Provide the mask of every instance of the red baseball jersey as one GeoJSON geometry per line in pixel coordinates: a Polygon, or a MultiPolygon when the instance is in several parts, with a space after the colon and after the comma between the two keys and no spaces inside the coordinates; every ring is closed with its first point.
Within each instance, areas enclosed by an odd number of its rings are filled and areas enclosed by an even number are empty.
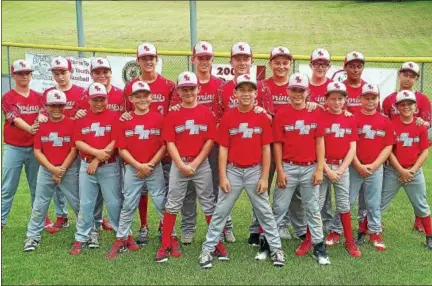
{"type": "Polygon", "coordinates": [[[362,80],[360,86],[355,88],[349,85],[346,79],[343,83],[345,84],[347,91],[346,105],[346,109],[353,114],[357,113],[361,110],[360,95],[362,92],[362,88],[366,83],[366,82],[362,80]]]}
{"type": "Polygon", "coordinates": [[[285,84],[280,86],[275,83],[273,77],[263,80],[263,85],[266,85],[268,88],[272,97],[273,105],[275,114],[283,107],[290,104],[291,103],[287,90],[288,83],[285,84]]]}
{"type": "Polygon", "coordinates": [[[265,114],[258,114],[251,110],[249,112],[243,113],[236,108],[227,111],[222,118],[218,130],[218,136],[217,141],[220,145],[228,148],[228,162],[243,166],[250,166],[262,163],[262,146],[272,143],[273,139],[270,121],[265,114]]]}
{"type": "Polygon", "coordinates": [[[275,143],[282,143],[283,154],[282,155],[284,161],[293,161],[303,163],[317,160],[316,153],[316,138],[324,136],[323,130],[319,121],[322,112],[319,108],[309,113],[306,108],[301,110],[294,109],[292,106],[286,106],[276,114],[273,124],[273,134],[275,143]]]}
{"type": "Polygon", "coordinates": [[[322,127],[324,131],[325,149],[325,158],[328,160],[343,160],[347,154],[349,150],[351,142],[358,140],[357,129],[356,123],[354,117],[346,117],[343,113],[339,114],[333,114],[328,111],[324,111],[322,114],[319,122],[322,127]]]}
{"type": "Polygon", "coordinates": [[[3,95],[1,104],[5,119],[4,126],[4,142],[10,145],[22,147],[28,147],[33,146],[33,135],[15,126],[13,119],[20,118],[30,125],[34,124],[39,112],[42,107],[42,96],[38,93],[32,90],[31,89],[28,97],[22,96],[13,89],[12,89],[3,95]]]}
{"type": "MultiPolygon", "coordinates": [[[[108,93],[107,101],[108,101],[107,105],[107,109],[108,109],[115,112],[114,115],[117,119],[121,116],[124,111],[124,109],[123,90],[114,86],[110,86],[112,87],[108,93]]],[[[87,89],[83,92],[83,96],[82,96],[78,105],[78,109],[82,109],[89,110],[90,106],[88,102],[89,98],[88,97],[88,89],[87,89]]]]}
{"type": "Polygon", "coordinates": [[[389,119],[377,111],[374,115],[366,115],[359,111],[355,116],[358,132],[359,139],[357,143],[357,150],[356,154],[359,160],[363,164],[370,164],[374,162],[382,150],[387,146],[394,144],[393,128],[389,119]]]}
{"type": "MultiPolygon", "coordinates": [[[[153,111],[158,112],[163,115],[167,115],[171,100],[173,92],[175,88],[175,83],[158,74],[156,79],[153,83],[148,83],[152,93],[152,103],[150,106],[150,110],[153,111]]],[[[126,111],[129,111],[133,110],[133,106],[128,97],[132,94],[132,85],[137,81],[142,80],[138,77],[128,82],[125,87],[123,97],[126,111]]]]}
{"type": "Polygon", "coordinates": [[[309,97],[309,101],[318,103],[319,104],[325,106],[326,100],[325,95],[327,91],[327,85],[332,81],[331,79],[327,79],[322,85],[315,86],[310,83],[309,86],[310,92],[309,97]]]}
{"type": "Polygon", "coordinates": [[[116,144],[119,149],[127,149],[134,159],[141,163],[148,163],[153,158],[164,143],[162,139],[162,133],[164,117],[159,113],[151,111],[143,115],[138,115],[132,112],[132,119],[121,123],[119,130],[119,135],[116,144]]]}
{"type": "MultiPolygon", "coordinates": [[[[431,103],[428,97],[424,94],[418,91],[415,91],[415,95],[417,100],[417,109],[415,112],[415,116],[419,117],[428,122],[432,124],[432,110],[431,103]]],[[[397,92],[394,92],[386,97],[383,102],[383,108],[382,112],[392,120],[399,112],[396,106],[396,98],[397,92]]]]}
{"type": "Polygon", "coordinates": [[[36,134],[34,140],[34,149],[39,149],[47,158],[49,162],[55,166],[61,165],[69,154],[71,149],[75,147],[73,139],[75,121],[69,118],[70,117],[65,116],[63,120],[59,122],[53,122],[50,120],[47,122],[41,124],[40,128],[36,134]]]}
{"type": "MultiPolygon", "coordinates": [[[[224,113],[230,109],[236,108],[238,104],[238,99],[234,96],[235,81],[231,80],[226,82],[222,85],[217,93],[217,98],[214,102],[213,110],[215,114],[217,123],[224,113]]],[[[257,96],[255,100],[254,105],[259,106],[263,108],[270,114],[274,114],[273,102],[271,94],[269,88],[261,82],[258,82],[257,87],[257,96]]]]}
{"type": "Polygon", "coordinates": [[[400,117],[395,117],[392,121],[393,126],[395,134],[395,144],[393,147],[393,152],[401,166],[405,168],[409,168],[413,166],[417,160],[419,156],[422,151],[429,148],[429,142],[428,137],[427,128],[423,126],[417,126],[414,119],[410,124],[403,123],[400,119],[400,117]]]}
{"type": "MultiPolygon", "coordinates": [[[[94,148],[99,149],[103,149],[114,140],[118,137],[116,131],[119,127],[120,122],[116,112],[106,109],[100,113],[96,113],[89,111],[86,116],[76,121],[74,136],[74,141],[82,141],[94,148]]],[[[87,154],[80,151],[81,158],[93,159],[93,156],[87,154]]],[[[113,156],[117,153],[114,151],[113,156]]]]}
{"type": "MultiPolygon", "coordinates": [[[[204,105],[212,111],[212,110],[216,96],[216,94],[219,89],[224,82],[223,80],[212,75],[209,81],[208,82],[203,84],[199,83],[200,90],[199,91],[197,98],[198,104],[204,105]]],[[[170,106],[173,106],[177,104],[180,104],[182,101],[177,91],[178,90],[174,88],[170,106]]]]}
{"type": "MultiPolygon", "coordinates": [[[[65,116],[72,118],[74,117],[78,109],[78,105],[80,100],[82,97],[84,92],[84,88],[81,87],[76,85],[72,85],[70,89],[66,91],[62,91],[65,93],[67,99],[67,103],[64,109],[64,112],[65,116]]],[[[56,89],[55,85],[54,87],[48,88],[44,93],[44,103],[46,103],[46,96],[49,91],[56,89]]]]}
{"type": "Polygon", "coordinates": [[[181,107],[180,110],[168,113],[165,121],[163,133],[163,139],[167,142],[174,142],[181,157],[194,157],[198,156],[207,140],[214,140],[215,132],[215,126],[213,116],[210,110],[206,107],[202,105],[198,105],[193,108],[185,108],[181,107]]]}

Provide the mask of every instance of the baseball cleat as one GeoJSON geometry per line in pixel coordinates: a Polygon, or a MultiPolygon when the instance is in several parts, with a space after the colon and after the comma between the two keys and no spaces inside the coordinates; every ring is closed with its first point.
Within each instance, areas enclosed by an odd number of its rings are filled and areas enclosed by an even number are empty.
{"type": "Polygon", "coordinates": [[[326,246],[322,241],[314,246],[313,253],[313,257],[317,260],[320,265],[329,265],[330,263],[330,261],[327,253],[326,246]]]}
{"type": "Polygon", "coordinates": [[[99,248],[99,244],[98,237],[99,236],[97,232],[93,232],[90,234],[90,238],[88,242],[88,247],[92,249],[99,248]]]}
{"type": "Polygon", "coordinates": [[[371,234],[369,239],[370,241],[373,245],[378,251],[385,251],[386,249],[385,245],[383,241],[382,237],[380,233],[374,233],[376,234],[371,234]]]}
{"type": "Polygon", "coordinates": [[[345,244],[345,247],[349,254],[354,257],[361,257],[362,254],[361,253],[358,247],[354,241],[350,242],[346,242],[345,244]]]}
{"type": "Polygon", "coordinates": [[[287,226],[285,227],[286,226],[279,228],[279,235],[281,239],[287,240],[291,240],[293,238],[290,232],[288,227],[287,226]]]}
{"type": "Polygon", "coordinates": [[[126,242],[125,239],[116,239],[116,240],[110,251],[107,255],[107,259],[108,258],[112,259],[117,257],[119,254],[124,252],[128,250],[126,246],[126,242]]]}
{"type": "Polygon", "coordinates": [[[264,235],[261,235],[260,240],[260,247],[259,251],[255,257],[255,260],[257,260],[261,261],[266,260],[269,256],[270,252],[270,248],[268,243],[264,235]]]}
{"type": "Polygon", "coordinates": [[[47,232],[51,234],[52,234],[56,233],[60,231],[64,228],[65,228],[69,227],[68,218],[66,217],[57,217],[56,221],[52,227],[47,228],[47,232]]]}
{"type": "Polygon", "coordinates": [[[260,234],[258,233],[251,233],[248,240],[248,244],[253,247],[257,247],[260,246],[260,234]]]}
{"type": "Polygon", "coordinates": [[[359,232],[357,236],[357,244],[359,245],[363,245],[365,243],[366,237],[366,233],[359,232]]]}
{"type": "Polygon", "coordinates": [[[200,267],[204,269],[208,269],[212,268],[212,255],[208,252],[203,250],[199,257],[200,263],[200,267]]]}
{"type": "Polygon", "coordinates": [[[424,234],[425,232],[425,230],[421,220],[421,218],[416,216],[415,219],[415,220],[413,228],[417,231],[424,234]]]}
{"type": "Polygon", "coordinates": [[[297,248],[295,252],[296,255],[299,256],[304,256],[313,248],[312,243],[309,239],[304,239],[297,248]]]}
{"type": "Polygon", "coordinates": [[[45,221],[44,228],[47,229],[53,226],[53,224],[50,219],[48,215],[47,215],[45,219],[45,221]]]}
{"type": "Polygon", "coordinates": [[[102,229],[108,231],[112,231],[113,229],[113,228],[109,221],[104,217],[103,216],[101,227],[102,225],[102,229]]]}
{"type": "Polygon", "coordinates": [[[70,255],[76,255],[80,254],[83,248],[85,247],[86,243],[78,241],[75,241],[73,245],[71,250],[69,251],[70,255]]]}
{"type": "Polygon", "coordinates": [[[283,267],[285,264],[285,256],[284,252],[280,249],[276,249],[278,250],[274,250],[271,254],[271,258],[273,262],[273,266],[278,267],[283,267]]]}
{"type": "Polygon", "coordinates": [[[236,240],[232,229],[224,229],[223,233],[224,237],[224,240],[229,243],[234,243],[235,241],[236,240]]]}
{"type": "Polygon", "coordinates": [[[160,264],[165,263],[168,261],[168,258],[170,254],[169,249],[168,247],[160,247],[158,251],[157,252],[156,256],[155,261],[160,264]]]}
{"type": "Polygon", "coordinates": [[[172,236],[171,239],[170,255],[174,257],[180,257],[182,255],[182,251],[179,244],[177,237],[172,236]]]}
{"type": "Polygon", "coordinates": [[[140,246],[133,240],[132,235],[129,235],[127,238],[126,242],[126,246],[128,250],[132,251],[136,251],[140,249],[140,246]]]}
{"type": "Polygon", "coordinates": [[[338,233],[330,231],[328,235],[325,242],[327,246],[331,247],[332,246],[340,243],[341,235],[338,233]]]}
{"type": "Polygon", "coordinates": [[[216,257],[220,261],[227,261],[229,260],[229,256],[227,251],[225,247],[224,246],[221,241],[216,245],[216,246],[214,251],[211,254],[216,257]]]}
{"type": "Polygon", "coordinates": [[[39,241],[32,238],[27,238],[29,239],[26,239],[24,247],[24,252],[31,252],[36,250],[36,249],[39,245],[39,241]]]}
{"type": "Polygon", "coordinates": [[[432,251],[432,235],[430,236],[426,236],[426,244],[429,250],[432,251]]]}
{"type": "Polygon", "coordinates": [[[136,243],[141,246],[144,246],[148,244],[149,242],[149,229],[146,225],[139,230],[137,239],[136,243]]]}
{"type": "Polygon", "coordinates": [[[186,232],[182,234],[181,239],[182,244],[191,244],[193,241],[194,236],[194,232],[186,232]]]}

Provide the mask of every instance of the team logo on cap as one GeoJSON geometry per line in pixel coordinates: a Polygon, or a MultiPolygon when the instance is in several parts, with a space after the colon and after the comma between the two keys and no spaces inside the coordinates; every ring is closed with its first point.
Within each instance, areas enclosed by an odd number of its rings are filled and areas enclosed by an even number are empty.
{"type": "Polygon", "coordinates": [[[403,94],[405,97],[409,97],[410,95],[409,96],[408,92],[403,92],[403,94]]]}
{"type": "Polygon", "coordinates": [[[374,87],[370,84],[369,83],[368,88],[371,90],[373,90],[374,87]]]}
{"type": "Polygon", "coordinates": [[[244,77],[246,80],[250,80],[250,79],[249,75],[244,75],[244,77]]]}
{"type": "Polygon", "coordinates": [[[103,64],[103,61],[100,59],[98,59],[97,62],[99,64],[103,64]]]}
{"type": "Polygon", "coordinates": [[[353,53],[352,55],[354,58],[358,58],[358,54],[357,53],[353,53]]]}
{"type": "Polygon", "coordinates": [[[204,44],[201,45],[201,46],[204,51],[207,51],[208,49],[206,45],[204,44]]]}
{"type": "Polygon", "coordinates": [[[319,56],[323,56],[325,54],[321,51],[323,50],[318,50],[318,54],[319,56]]]}
{"type": "Polygon", "coordinates": [[[285,53],[284,49],[281,47],[279,47],[279,51],[282,53],[285,53]]]}
{"type": "Polygon", "coordinates": [[[340,89],[340,85],[337,83],[335,83],[334,86],[336,89],[340,89]]]}
{"type": "Polygon", "coordinates": [[[139,87],[144,87],[144,84],[142,82],[138,82],[139,87]]]}
{"type": "Polygon", "coordinates": [[[297,76],[295,79],[297,83],[301,83],[302,81],[303,80],[299,77],[301,76],[297,76]]]}
{"type": "Polygon", "coordinates": [[[23,68],[27,67],[26,66],[26,64],[25,63],[21,61],[20,63],[19,61],[20,66],[23,68]]]}
{"type": "Polygon", "coordinates": [[[146,45],[142,47],[144,48],[143,49],[146,51],[150,51],[150,50],[146,45]]]}
{"type": "Polygon", "coordinates": [[[240,51],[244,51],[244,49],[243,45],[239,45],[238,47],[240,51]]]}
{"type": "Polygon", "coordinates": [[[190,77],[186,74],[184,76],[184,80],[189,81],[190,81],[190,77]]]}
{"type": "Polygon", "coordinates": [[[410,63],[412,62],[408,63],[408,65],[411,69],[412,68],[414,67],[412,63],[410,63]]]}
{"type": "Polygon", "coordinates": [[[61,64],[60,60],[57,59],[55,62],[58,66],[59,65],[61,64]]]}
{"type": "Polygon", "coordinates": [[[96,85],[94,87],[97,91],[101,91],[100,87],[96,85]]]}
{"type": "Polygon", "coordinates": [[[54,97],[58,99],[59,101],[61,99],[60,95],[56,92],[55,94],[54,92],[54,97]]]}

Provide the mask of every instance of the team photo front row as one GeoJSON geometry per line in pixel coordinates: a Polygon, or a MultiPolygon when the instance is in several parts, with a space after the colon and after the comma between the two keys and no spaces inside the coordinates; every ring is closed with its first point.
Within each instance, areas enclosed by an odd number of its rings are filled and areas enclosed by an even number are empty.
{"type": "Polygon", "coordinates": [[[124,91],[111,85],[111,66],[106,58],[92,59],[90,69],[93,82],[85,91],[71,83],[71,62],[63,57],[56,58],[51,67],[56,86],[45,91],[42,96],[30,89],[32,67],[26,60],[16,60],[10,68],[16,86],[3,96],[2,108],[5,115],[2,190],[2,232],[18,186],[21,170],[24,164],[32,202],[32,210],[23,251],[32,252],[39,246],[44,229],[53,234],[69,226],[66,201],[76,215],[75,241],[69,253],[77,256],[86,248],[99,248],[99,228],[115,230],[116,238],[106,257],[114,258],[126,251],[136,251],[150,242],[147,222],[148,200],[149,194],[160,219],[159,230],[160,245],[155,258],[157,263],[166,263],[170,257],[182,256],[181,244],[191,244],[195,234],[198,200],[208,226],[199,261],[201,268],[212,268],[214,259],[227,262],[229,256],[224,244],[235,242],[231,210],[244,189],[252,205],[252,221],[248,243],[259,248],[255,260],[271,260],[274,266],[284,267],[286,257],[280,239],[292,238],[287,226],[291,224],[301,241],[295,252],[299,257],[311,253],[320,265],[330,264],[327,248],[339,243],[343,234],[347,253],[354,258],[363,256],[358,246],[364,244],[367,237],[376,250],[385,251],[381,216],[388,208],[401,187],[405,190],[415,214],[415,228],[425,234],[426,247],[432,252],[432,231],[425,179],[422,168],[428,157],[431,104],[425,95],[412,90],[419,73],[418,65],[412,62],[404,63],[399,72],[400,90],[386,97],[380,108],[380,92],[377,85],[364,82],[360,77],[366,60],[360,52],[348,53],[343,64],[348,78],[343,82],[328,80],[325,75],[330,65],[330,54],[323,48],[312,51],[311,60],[312,77],[297,72],[289,76],[292,60],[291,52],[282,45],[271,50],[269,63],[274,76],[259,82],[250,73],[252,50],[248,43],[240,42],[232,45],[230,62],[235,74],[234,79],[224,82],[210,74],[214,53],[210,42],[199,42],[193,50],[192,62],[196,65],[196,73],[185,71],[178,76],[176,85],[156,72],[157,50],[150,42],[138,45],[137,62],[143,73],[126,84],[124,91]],[[358,199],[358,229],[356,239],[351,225],[351,213],[358,199]],[[141,226],[135,239],[132,234],[132,222],[138,209],[141,226]],[[181,213],[181,242],[176,238],[176,216],[181,213]],[[53,225],[47,213],[52,199],[57,219],[53,225]],[[336,206],[336,215],[332,214],[332,188],[336,206]],[[109,220],[102,218],[105,205],[109,220]]]}

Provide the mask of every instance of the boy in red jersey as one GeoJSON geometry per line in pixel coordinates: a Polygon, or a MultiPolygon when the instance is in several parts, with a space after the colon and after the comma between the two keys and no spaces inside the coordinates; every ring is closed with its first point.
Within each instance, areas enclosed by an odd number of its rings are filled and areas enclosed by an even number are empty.
{"type": "Polygon", "coordinates": [[[78,218],[79,206],[78,175],[78,161],[76,161],[77,153],[73,141],[74,121],[67,116],[64,115],[63,111],[67,103],[67,96],[61,91],[55,89],[46,93],[46,109],[48,116],[48,122],[42,123],[39,130],[35,136],[34,149],[35,156],[41,165],[38,174],[35,201],[33,205],[31,217],[28,224],[24,251],[34,251],[39,244],[44,224],[44,219],[47,213],[50,202],[55,192],[60,192],[67,200],[78,218]]]}
{"type": "MultiPolygon", "coordinates": [[[[171,237],[177,214],[181,209],[187,190],[188,183],[191,181],[194,183],[196,192],[202,209],[206,217],[207,223],[210,223],[215,204],[215,200],[212,187],[211,171],[207,157],[213,146],[213,142],[215,134],[215,126],[212,114],[205,106],[198,105],[197,101],[198,87],[198,80],[195,74],[191,72],[183,72],[178,77],[177,89],[182,99],[182,108],[178,111],[169,113],[165,121],[164,128],[163,137],[167,144],[167,149],[174,163],[171,169],[169,179],[170,179],[169,188],[163,221],[162,237],[161,246],[156,255],[156,263],[167,263],[169,255],[179,257],[181,253],[176,237],[171,237]]],[[[225,248],[219,242],[216,254],[222,259],[227,256],[225,248]]]]}
{"type": "Polygon", "coordinates": [[[93,213],[99,193],[101,192],[106,205],[109,217],[115,231],[118,229],[119,219],[122,201],[121,187],[120,182],[120,166],[115,147],[119,119],[115,111],[107,109],[107,101],[108,93],[104,85],[100,83],[92,83],[88,90],[88,95],[90,108],[87,113],[87,115],[76,122],[74,134],[75,145],[80,152],[81,159],[79,176],[80,200],[80,209],[77,221],[77,229],[75,235],[75,242],[70,252],[71,255],[75,255],[80,254],[82,249],[86,246],[90,248],[99,248],[98,235],[95,226],[93,213]]]}
{"type": "Polygon", "coordinates": [[[363,54],[355,51],[349,53],[345,56],[344,63],[344,69],[348,78],[343,82],[346,87],[347,91],[346,108],[350,113],[355,114],[359,112],[361,108],[360,97],[363,86],[367,83],[361,78],[364,69],[365,59],[363,54]]]}
{"type": "Polygon", "coordinates": [[[381,203],[381,211],[384,212],[388,207],[400,188],[403,187],[414,209],[415,215],[420,219],[426,235],[426,244],[428,249],[432,251],[432,232],[430,212],[430,208],[427,201],[426,189],[426,185],[422,167],[427,160],[429,144],[426,127],[417,125],[414,115],[417,109],[416,103],[418,98],[415,93],[409,90],[402,90],[397,93],[395,104],[400,117],[394,117],[392,121],[395,132],[396,142],[391,153],[389,158],[390,164],[385,167],[384,179],[381,203]]]}
{"type": "Polygon", "coordinates": [[[39,127],[37,120],[39,112],[42,107],[41,99],[41,95],[30,89],[30,82],[32,78],[32,68],[28,62],[24,60],[15,60],[11,66],[11,73],[15,83],[15,87],[3,95],[2,100],[2,109],[5,117],[4,128],[4,148],[2,170],[2,184],[1,188],[2,194],[2,231],[6,223],[7,218],[12,206],[13,199],[17,190],[23,165],[25,166],[25,171],[30,190],[32,207],[34,202],[39,164],[33,154],[33,138],[39,127]]]}

